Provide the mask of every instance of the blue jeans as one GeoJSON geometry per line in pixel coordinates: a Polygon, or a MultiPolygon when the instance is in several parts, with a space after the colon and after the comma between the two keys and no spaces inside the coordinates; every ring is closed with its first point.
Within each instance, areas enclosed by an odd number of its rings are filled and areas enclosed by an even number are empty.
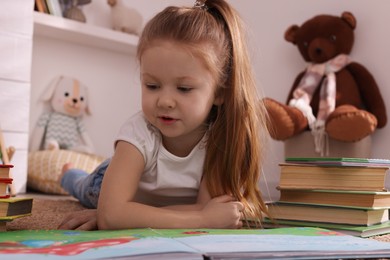
{"type": "Polygon", "coordinates": [[[109,164],[111,159],[107,159],[103,162],[90,174],[80,169],[70,169],[65,172],[61,180],[61,187],[65,190],[71,195],[78,199],[83,206],[89,208],[97,208],[98,199],[104,174],[109,164]]]}

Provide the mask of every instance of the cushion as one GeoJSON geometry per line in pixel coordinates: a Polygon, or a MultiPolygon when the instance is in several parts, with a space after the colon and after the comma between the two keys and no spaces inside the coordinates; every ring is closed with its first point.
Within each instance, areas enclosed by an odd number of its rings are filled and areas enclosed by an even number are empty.
{"type": "MultiPolygon", "coordinates": [[[[328,153],[323,155],[323,157],[350,157],[371,158],[371,136],[367,136],[361,140],[354,142],[344,142],[328,138],[328,143],[327,147],[328,153]]],[[[315,149],[314,139],[312,133],[309,131],[304,131],[304,132],[285,141],[284,144],[284,157],[322,157],[321,154],[316,152],[315,149]]]]}
{"type": "Polygon", "coordinates": [[[68,193],[62,189],[58,181],[62,168],[65,163],[72,163],[74,168],[82,169],[90,173],[106,158],[100,157],[102,156],[88,154],[67,150],[43,150],[29,153],[28,158],[28,175],[27,186],[32,189],[38,191],[45,193],[67,195],[68,193]]]}

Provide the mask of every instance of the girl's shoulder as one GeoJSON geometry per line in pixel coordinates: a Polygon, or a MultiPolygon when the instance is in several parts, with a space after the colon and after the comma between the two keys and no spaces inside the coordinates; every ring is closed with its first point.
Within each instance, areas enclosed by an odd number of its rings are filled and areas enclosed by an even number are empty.
{"type": "Polygon", "coordinates": [[[142,111],[140,111],[128,118],[121,127],[119,133],[125,135],[129,133],[133,135],[144,137],[156,138],[160,138],[160,134],[158,130],[148,122],[144,115],[142,111]]]}
{"type": "Polygon", "coordinates": [[[148,122],[144,115],[142,111],[140,111],[128,118],[122,126],[121,131],[122,129],[133,132],[135,134],[144,135],[142,136],[160,137],[160,134],[158,130],[152,125],[148,122]]]}
{"type": "Polygon", "coordinates": [[[120,141],[125,141],[135,146],[142,154],[146,162],[150,160],[155,157],[156,153],[160,146],[161,142],[161,136],[158,130],[147,121],[142,112],[138,112],[132,116],[127,120],[125,122],[120,129],[115,142],[120,141]]]}

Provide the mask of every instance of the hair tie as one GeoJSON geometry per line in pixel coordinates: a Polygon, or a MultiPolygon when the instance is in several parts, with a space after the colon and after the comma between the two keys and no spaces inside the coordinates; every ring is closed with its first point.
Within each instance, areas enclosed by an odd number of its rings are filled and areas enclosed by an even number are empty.
{"type": "Polygon", "coordinates": [[[197,0],[194,5],[193,8],[197,8],[201,9],[205,11],[209,10],[208,9],[207,5],[205,4],[206,0],[203,1],[197,0]]]}

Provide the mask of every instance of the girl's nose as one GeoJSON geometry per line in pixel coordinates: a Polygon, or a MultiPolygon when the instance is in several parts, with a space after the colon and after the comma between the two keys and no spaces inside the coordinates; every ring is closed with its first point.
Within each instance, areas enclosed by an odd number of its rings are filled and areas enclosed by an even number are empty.
{"type": "Polygon", "coordinates": [[[167,108],[171,109],[175,107],[175,101],[172,95],[173,94],[167,93],[161,93],[161,95],[159,97],[157,105],[162,108],[167,108]]]}

